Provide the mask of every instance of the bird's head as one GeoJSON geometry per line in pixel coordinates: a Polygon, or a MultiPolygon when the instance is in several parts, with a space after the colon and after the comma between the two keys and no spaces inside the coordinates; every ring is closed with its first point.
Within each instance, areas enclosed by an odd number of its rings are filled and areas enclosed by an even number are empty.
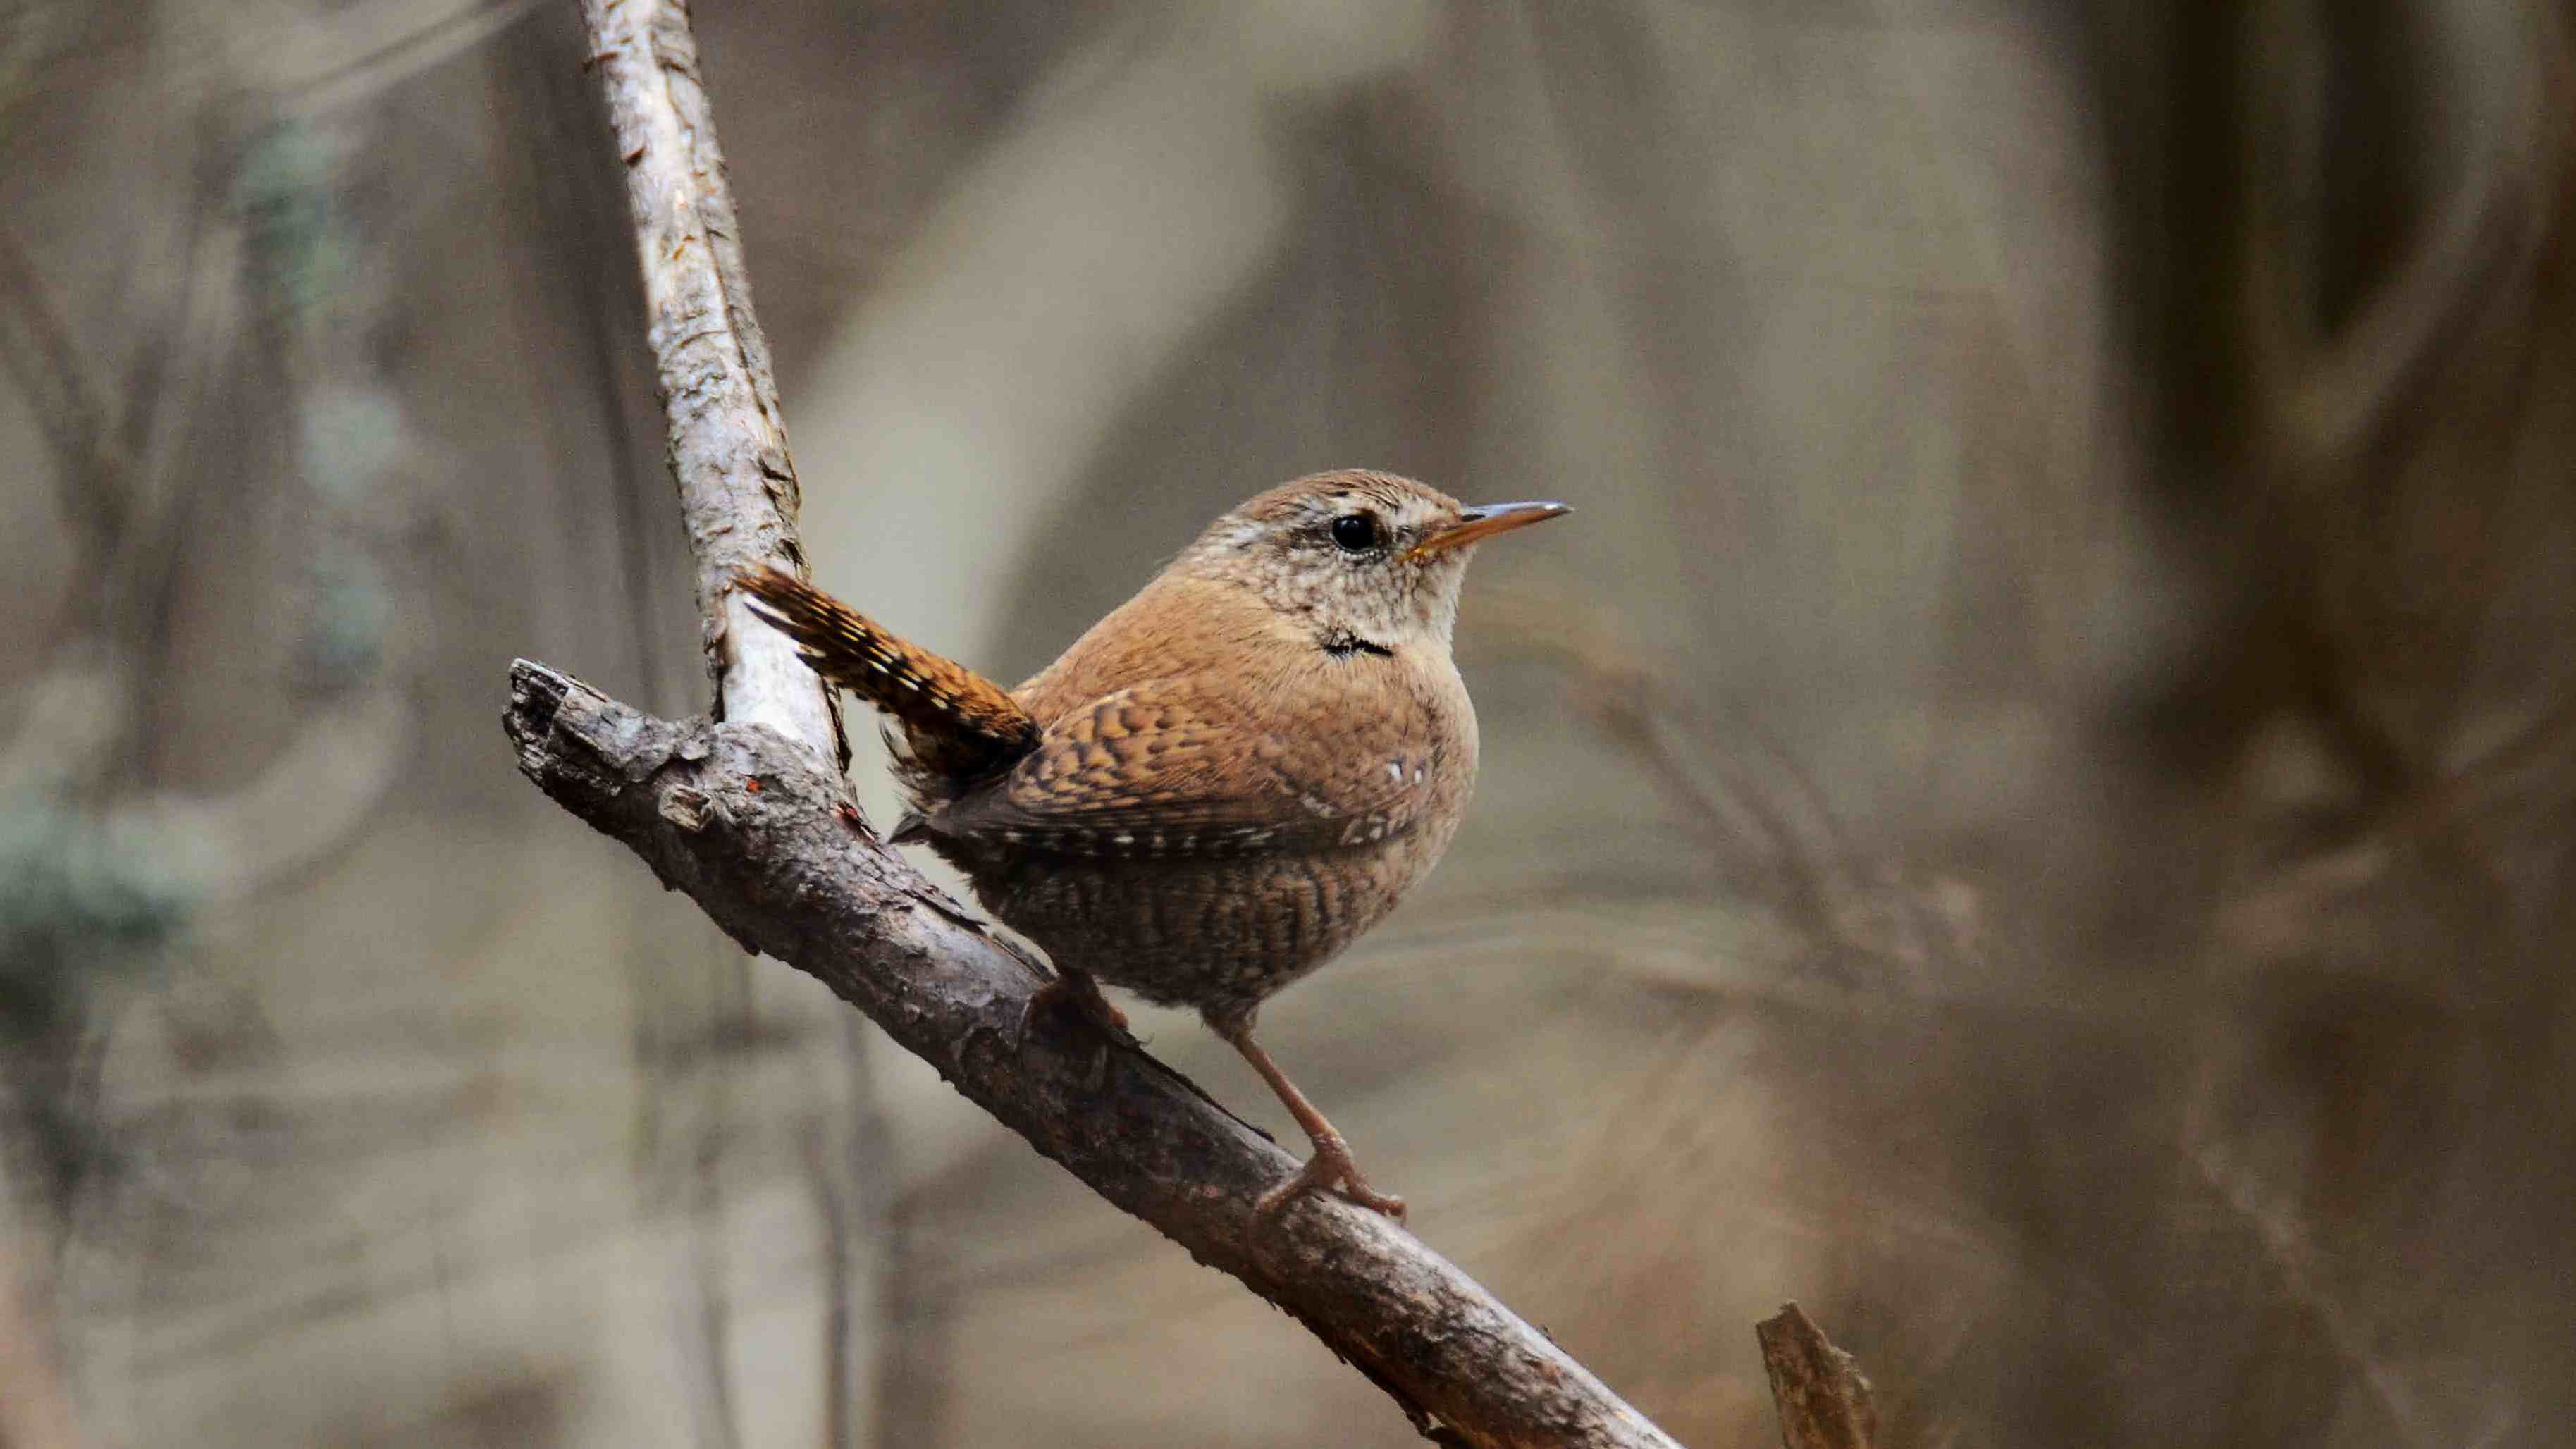
{"type": "Polygon", "coordinates": [[[1427,485],[1394,475],[1362,470],[1339,470],[1303,477],[1262,493],[1215,521],[1173,564],[1174,571],[1254,590],[1277,612],[1311,628],[1320,646],[1333,651],[1389,652],[1436,643],[1444,651],[1449,644],[1465,569],[1478,541],[1570,512],[1562,502],[1529,502],[1468,506],[1427,485]]]}

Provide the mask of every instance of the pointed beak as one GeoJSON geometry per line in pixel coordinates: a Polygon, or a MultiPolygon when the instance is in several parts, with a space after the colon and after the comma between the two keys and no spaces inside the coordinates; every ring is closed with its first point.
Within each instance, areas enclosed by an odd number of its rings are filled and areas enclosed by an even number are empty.
{"type": "Polygon", "coordinates": [[[1568,505],[1551,501],[1529,501],[1476,506],[1463,510],[1459,522],[1424,538],[1404,555],[1406,561],[1417,561],[1430,555],[1478,542],[1491,536],[1566,515],[1572,511],[1568,505]]]}

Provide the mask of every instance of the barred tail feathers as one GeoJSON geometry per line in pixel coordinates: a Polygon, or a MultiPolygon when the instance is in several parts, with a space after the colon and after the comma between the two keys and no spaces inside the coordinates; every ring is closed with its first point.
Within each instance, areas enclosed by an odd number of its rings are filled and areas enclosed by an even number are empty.
{"type": "Polygon", "coordinates": [[[946,658],[914,646],[806,582],[774,568],[737,575],[738,585],[754,599],[753,611],[797,642],[802,658],[827,680],[857,695],[903,724],[912,755],[911,766],[932,777],[969,778],[1002,768],[1034,748],[1040,733],[1037,723],[1001,686],[946,658]]]}

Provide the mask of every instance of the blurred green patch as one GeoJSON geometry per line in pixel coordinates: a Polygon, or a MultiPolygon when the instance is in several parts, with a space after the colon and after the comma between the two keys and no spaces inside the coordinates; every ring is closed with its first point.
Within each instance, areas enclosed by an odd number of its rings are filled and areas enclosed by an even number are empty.
{"type": "Polygon", "coordinates": [[[98,989],[112,981],[139,979],[163,961],[163,948],[184,929],[195,904],[193,893],[169,877],[146,852],[101,826],[95,818],[46,795],[22,794],[0,801],[0,1049],[31,1148],[58,1194],[104,1157],[104,1145],[90,1128],[80,1103],[75,1065],[98,989]]]}

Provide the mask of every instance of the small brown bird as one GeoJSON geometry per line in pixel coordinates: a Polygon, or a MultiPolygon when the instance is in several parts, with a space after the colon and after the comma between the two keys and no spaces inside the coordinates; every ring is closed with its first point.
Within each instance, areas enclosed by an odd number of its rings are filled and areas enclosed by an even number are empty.
{"type": "Polygon", "coordinates": [[[1041,998],[1070,1000],[1109,1025],[1121,1024],[1094,978],[1162,1004],[1192,1007],[1251,1063],[1313,1140],[1310,1161],[1258,1204],[1267,1215],[1303,1191],[1337,1186],[1352,1200],[1402,1218],[1402,1200],[1370,1189],[1341,1137],[1251,1036],[1263,1000],[1326,962],[1386,914],[1434,866],[1454,835],[1477,773],[1478,733],[1471,704],[1450,652],[1465,565],[1477,541],[1570,511],[1554,501],[1470,507],[1411,479],[1349,469],[1313,475],[1270,489],[1217,520],[1143,589],[1015,691],[905,641],[812,587],[776,570],[740,579],[764,617],[796,640],[810,665],[902,723],[897,763],[915,808],[892,838],[923,841],[967,874],[984,905],[1047,952],[1060,975],[1041,998]]]}

